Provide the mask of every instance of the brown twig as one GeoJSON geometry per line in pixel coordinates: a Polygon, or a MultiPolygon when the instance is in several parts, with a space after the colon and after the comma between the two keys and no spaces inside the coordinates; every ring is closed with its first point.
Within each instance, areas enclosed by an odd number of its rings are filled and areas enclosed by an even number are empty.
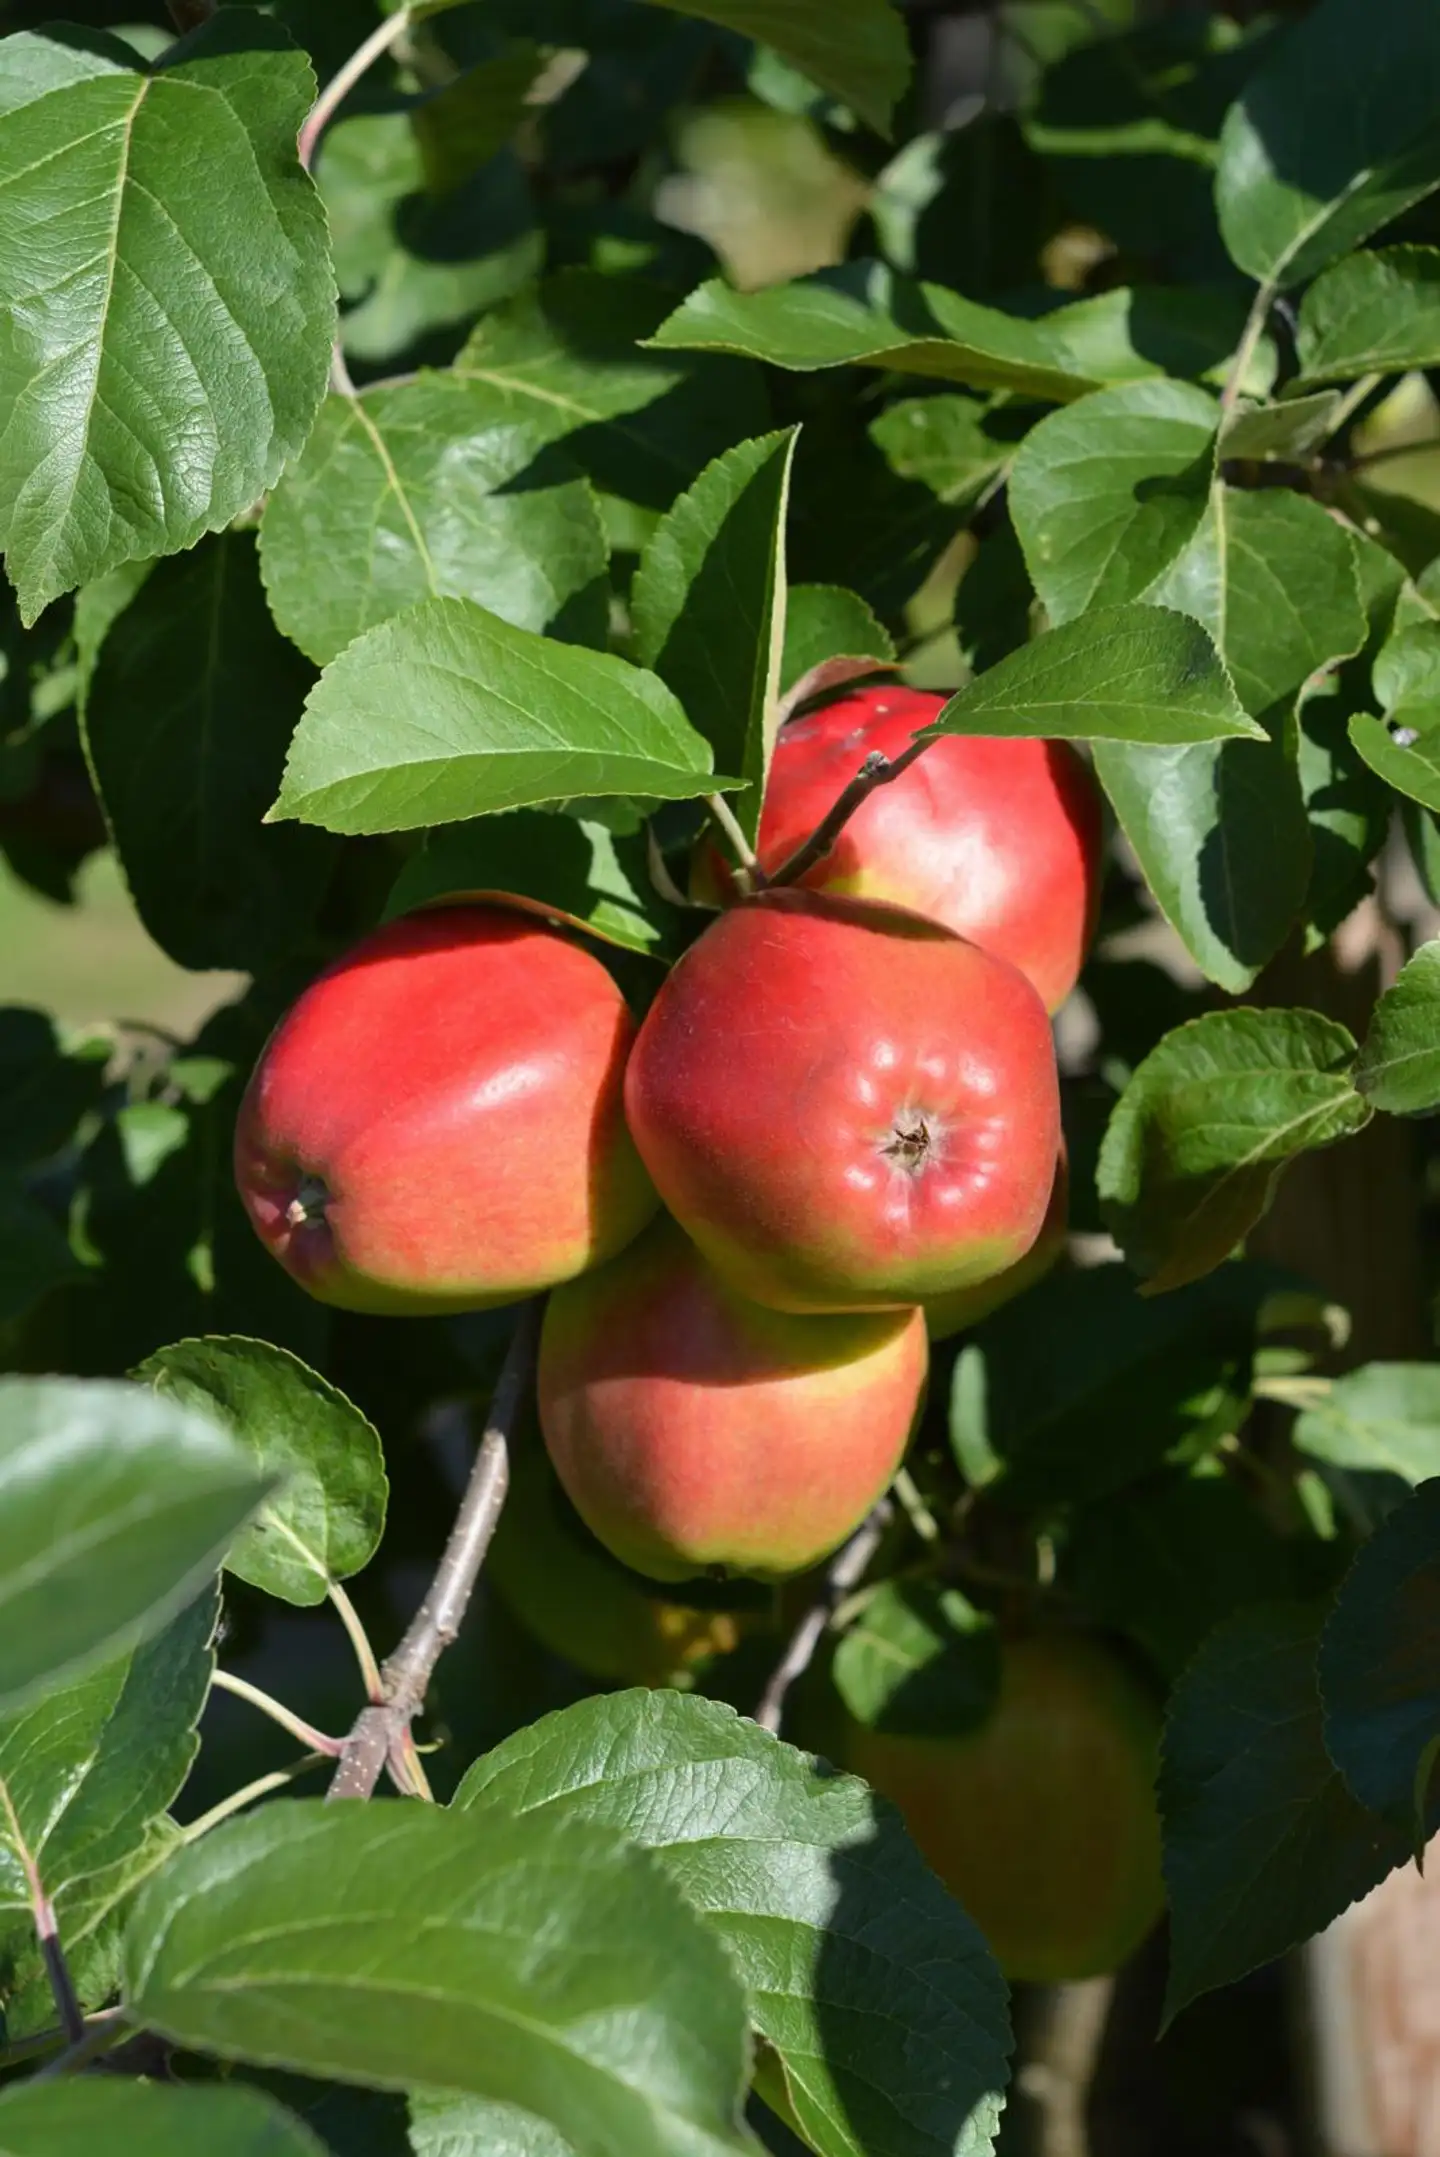
{"type": "Polygon", "coordinates": [[[502,1509],[509,1482],[509,1443],[532,1372],[541,1310],[538,1302],[522,1307],[494,1392],[482,1441],[452,1532],[430,1588],[398,1648],[381,1667],[383,1698],[363,1709],[346,1741],[328,1795],[330,1799],[369,1798],[387,1766],[401,1789],[422,1796],[409,1727],[422,1706],[432,1674],[443,1650],[456,1639],[502,1509]]]}
{"type": "Polygon", "coordinates": [[[788,1693],[811,1663],[836,1609],[857,1585],[874,1556],[893,1514],[889,1501],[883,1499],[829,1562],[821,1591],[796,1628],[785,1651],[770,1678],[754,1714],[754,1721],[763,1729],[778,1735],[788,1693]]]}
{"type": "Polygon", "coordinates": [[[867,756],[853,779],[848,783],[816,830],[769,877],[771,889],[796,883],[830,852],[844,827],[872,792],[903,774],[930,746],[933,736],[918,737],[900,756],[892,759],[877,751],[867,756]]]}
{"type": "Polygon", "coordinates": [[[213,18],[217,11],[218,0],[167,0],[168,12],[178,35],[183,36],[196,29],[213,18]]]}
{"type": "Polygon", "coordinates": [[[70,2045],[78,2044],[86,2035],[86,2023],[59,1936],[55,1911],[40,1874],[37,1863],[26,1842],[7,1782],[0,1778],[0,1803],[8,1823],[11,1838],[25,1875],[34,1929],[61,2024],[70,2045]]]}

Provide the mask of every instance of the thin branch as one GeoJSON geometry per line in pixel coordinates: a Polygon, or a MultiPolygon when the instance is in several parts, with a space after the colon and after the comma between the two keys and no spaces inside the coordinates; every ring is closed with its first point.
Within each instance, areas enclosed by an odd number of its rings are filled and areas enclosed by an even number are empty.
{"type": "Polygon", "coordinates": [[[270,1772],[235,1791],[186,1826],[182,1838],[188,1843],[199,1839],[223,1821],[265,1795],[287,1785],[333,1756],[313,1751],[285,1768],[270,1772]]]}
{"type": "Polygon", "coordinates": [[[33,2078],[37,2082],[59,2079],[82,2070],[124,2041],[130,2029],[122,2009],[111,2009],[89,2019],[64,2051],[33,2078]]]}
{"type": "Polygon", "coordinates": [[[320,139],[340,105],[372,66],[402,37],[409,26],[409,8],[401,7],[378,26],[349,57],[320,93],[300,129],[297,146],[300,163],[306,172],[311,171],[320,139]]]}
{"type": "Polygon", "coordinates": [[[704,797],[707,809],[728,839],[752,889],[764,887],[766,879],[750,841],[725,798],[720,793],[712,793],[704,797]]]}
{"type": "Polygon", "coordinates": [[[0,1778],[0,1801],[8,1821],[12,1840],[26,1878],[33,1925],[62,2028],[71,2044],[79,2043],[85,2033],[85,2020],[59,1937],[55,1910],[43,1884],[36,1860],[27,1846],[7,1783],[0,1778]]]}
{"type": "Polygon", "coordinates": [[[538,1301],[522,1307],[496,1386],[475,1464],[450,1537],[432,1584],[400,1645],[381,1670],[382,1698],[362,1711],[347,1740],[328,1793],[330,1799],[369,1798],[387,1765],[401,1788],[414,1791],[418,1760],[407,1744],[411,1723],[422,1707],[433,1672],[444,1650],[457,1636],[503,1507],[509,1480],[509,1443],[533,1370],[541,1307],[538,1301]]]}
{"type": "Polygon", "coordinates": [[[892,759],[877,751],[869,755],[811,836],[769,876],[771,889],[798,882],[831,851],[845,825],[873,791],[901,775],[930,747],[933,736],[916,739],[899,757],[892,759]]]}
{"type": "Polygon", "coordinates": [[[1276,296],[1276,286],[1268,281],[1259,285],[1220,397],[1220,409],[1222,420],[1233,410],[1240,394],[1276,296]]]}
{"type": "Polygon", "coordinates": [[[857,1585],[872,1560],[893,1515],[889,1500],[881,1500],[854,1534],[830,1560],[819,1595],[799,1623],[755,1710],[754,1721],[762,1728],[776,1735],[780,1731],[787,1694],[811,1663],[836,1609],[857,1585]]]}
{"type": "Polygon", "coordinates": [[[287,1708],[284,1704],[248,1681],[222,1669],[215,1669],[212,1680],[213,1686],[247,1702],[264,1714],[317,1755],[339,1758],[344,1741],[326,1735],[287,1708]]]}
{"type": "Polygon", "coordinates": [[[343,1586],[336,1580],[330,1578],[327,1582],[327,1596],[344,1625],[357,1659],[365,1686],[367,1700],[374,1703],[383,1699],[383,1685],[378,1661],[362,1622],[343,1586]]]}

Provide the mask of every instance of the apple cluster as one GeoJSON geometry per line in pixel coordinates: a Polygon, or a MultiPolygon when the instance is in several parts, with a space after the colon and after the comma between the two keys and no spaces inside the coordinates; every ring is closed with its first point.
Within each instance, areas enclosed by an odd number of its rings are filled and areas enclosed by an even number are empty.
{"type": "Polygon", "coordinates": [[[847,1538],[892,1479],[912,1432],[927,1372],[928,1340],[969,1323],[1048,1265],[1064,1236],[1064,1169],[1051,1013],[1073,986],[1094,926],[1099,854],[1099,804],[1083,762],[1063,744],[947,736],[861,803],[828,851],[792,884],[783,870],[869,755],[898,756],[943,700],[893,686],[860,690],[782,730],[758,836],[759,890],[746,890],[708,840],[693,863],[693,889],[717,913],[666,979],[638,1028],[610,972],[574,934],[516,905],[449,902],[386,925],[314,981],[276,1028],[251,1080],[236,1127],[236,1180],[254,1226],[273,1254],[314,1296],[349,1309],[398,1315],[496,1306],[549,1291],[537,1372],[541,1429],[559,1480],[585,1523],[629,1567],[662,1582],[718,1571],[771,1579],[809,1568],[847,1538]]]}

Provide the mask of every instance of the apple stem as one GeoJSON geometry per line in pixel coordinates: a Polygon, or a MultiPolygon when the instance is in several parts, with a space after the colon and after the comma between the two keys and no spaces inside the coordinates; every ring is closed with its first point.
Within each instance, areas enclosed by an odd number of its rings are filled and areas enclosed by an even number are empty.
{"type": "Polygon", "coordinates": [[[877,751],[869,755],[812,834],[769,877],[771,888],[797,883],[830,852],[847,822],[875,789],[896,779],[916,761],[937,737],[924,735],[914,741],[900,756],[892,759],[877,751]]]}
{"type": "Polygon", "coordinates": [[[802,1618],[766,1687],[753,1717],[758,1726],[778,1736],[788,1692],[808,1668],[839,1605],[858,1584],[874,1556],[893,1515],[889,1499],[883,1499],[828,1563],[820,1593],[802,1618]]]}
{"type": "Polygon", "coordinates": [[[398,1648],[381,1667],[381,1698],[362,1710],[345,1742],[328,1798],[369,1798],[387,1765],[398,1786],[411,1795],[424,1795],[412,1776],[410,1725],[421,1709],[435,1667],[445,1648],[457,1637],[503,1507],[509,1484],[509,1442],[533,1373],[541,1306],[538,1300],[522,1306],[496,1385],[473,1469],[447,1545],[429,1589],[398,1648]]]}
{"type": "Polygon", "coordinates": [[[305,172],[311,170],[320,139],[337,109],[373,64],[401,39],[410,26],[409,9],[401,6],[374,30],[348,58],[321,91],[300,129],[297,144],[299,160],[305,172]]]}

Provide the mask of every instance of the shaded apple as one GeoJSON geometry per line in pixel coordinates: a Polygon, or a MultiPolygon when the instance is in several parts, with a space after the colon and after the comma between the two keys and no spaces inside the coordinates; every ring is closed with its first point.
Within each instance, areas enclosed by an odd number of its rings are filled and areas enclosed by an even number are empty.
{"type": "Polygon", "coordinates": [[[1159,1712],[1148,1691],[1116,1653],[1095,1639],[1053,1632],[1009,1641],[1001,1651],[998,1700],[987,1720],[952,1737],[907,1735],[851,1724],[846,1763],[896,1804],[924,1856],[983,1931],[1005,1974],[1012,1981],[1064,1983],[1113,1971],[1135,1951],[1161,1913],[1160,1825],[1154,1790],[1161,1727],[1159,1712]]]}
{"type": "Polygon", "coordinates": [[[417,1313],[501,1305],[563,1281],[623,1249],[654,1211],[656,1199],[624,1125],[621,1083],[635,1027],[620,991],[600,961],[559,931],[503,907],[462,906],[423,912],[381,928],[314,981],[276,1027],[250,1081],[237,1120],[234,1173],[242,1199],[260,1238],[301,1285],[320,1300],[362,1312],[417,1313]]]}
{"type": "Polygon", "coordinates": [[[885,1308],[926,1301],[996,1276],[1024,1257],[1039,1235],[1051,1194],[1060,1136],[1058,1081],[1049,1021],[1035,990],[1017,969],[935,924],[896,907],[791,889],[770,892],[721,914],[672,971],[646,1017],[626,1075],[626,1109],[635,1141],[665,1203],[706,1255],[749,1298],[800,1313],[885,1308]]]}
{"type": "Polygon", "coordinates": [[[655,1579],[672,1581],[717,1570],[773,1579],[803,1570],[832,1552],[862,1520],[892,1479],[908,1443],[928,1364],[924,1323],[919,1310],[819,1318],[778,1313],[744,1299],[719,1278],[672,1222],[662,1219],[618,1260],[554,1293],[547,1308],[539,1349],[538,1398],[544,1439],[561,1482],[585,1523],[623,1563],[655,1579]]]}
{"type": "Polygon", "coordinates": [[[1027,1253],[1016,1263],[988,1279],[927,1301],[924,1308],[928,1333],[932,1342],[943,1341],[973,1326],[1044,1278],[1064,1254],[1068,1238],[1069,1178],[1067,1156],[1063,1145],[1056,1166],[1050,1200],[1039,1235],[1027,1253]]]}
{"type": "Polygon", "coordinates": [[[570,1509],[537,1434],[512,1450],[510,1491],[486,1561],[486,1576],[511,1612],[544,1647],[590,1676],[608,1683],[688,1689],[708,1663],[738,1647],[741,1637],[763,1621],[760,1612],[696,1606],[662,1596],[600,1548],[570,1509]]]}
{"type": "MultiPolygon", "coordinates": [[[[808,888],[896,902],[939,922],[1021,968],[1053,1012],[1075,985],[1094,932],[1099,904],[1102,828],[1098,790],[1082,757],[1066,742],[951,735],[937,740],[896,780],[876,788],[847,822],[829,853],[802,880],[808,888]]],[[[944,697],[894,684],[861,688],[827,708],[794,718],[778,736],[756,847],[762,868],[772,873],[809,838],[869,754],[897,758],[942,709],[944,697]]],[[[708,840],[696,860],[695,895],[719,899],[730,887],[729,869],[708,840]]]]}

